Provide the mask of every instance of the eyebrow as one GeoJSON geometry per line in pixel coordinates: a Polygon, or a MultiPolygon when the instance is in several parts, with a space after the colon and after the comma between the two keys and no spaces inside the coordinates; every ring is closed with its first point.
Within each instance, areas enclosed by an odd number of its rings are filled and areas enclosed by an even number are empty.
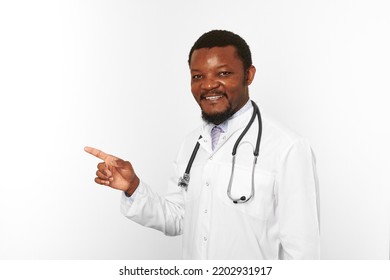
{"type": "MultiPolygon", "coordinates": [[[[221,68],[228,67],[228,64],[224,64],[216,67],[217,69],[221,68]]],[[[201,70],[197,69],[192,69],[191,67],[190,71],[195,72],[201,72],[201,70]]]]}
{"type": "Polygon", "coordinates": [[[226,64],[224,64],[217,67],[218,68],[228,67],[228,65],[226,64]]]}

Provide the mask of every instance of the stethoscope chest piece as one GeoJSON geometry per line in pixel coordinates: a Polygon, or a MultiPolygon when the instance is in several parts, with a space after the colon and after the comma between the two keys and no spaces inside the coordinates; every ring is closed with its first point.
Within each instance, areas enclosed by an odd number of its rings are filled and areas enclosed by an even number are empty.
{"type": "Polygon", "coordinates": [[[182,178],[181,176],[179,179],[179,181],[178,186],[185,190],[186,192],[188,189],[188,187],[190,179],[190,175],[186,173],[184,173],[182,178]]]}

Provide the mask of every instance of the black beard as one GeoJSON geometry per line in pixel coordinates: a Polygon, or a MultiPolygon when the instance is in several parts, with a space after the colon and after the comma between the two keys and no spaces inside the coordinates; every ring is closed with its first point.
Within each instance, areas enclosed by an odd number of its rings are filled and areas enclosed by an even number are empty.
{"type": "Polygon", "coordinates": [[[218,125],[222,123],[234,115],[234,113],[230,104],[229,103],[229,107],[224,111],[222,112],[212,113],[214,114],[209,114],[205,113],[202,109],[202,119],[208,123],[212,123],[216,125],[218,125]]]}

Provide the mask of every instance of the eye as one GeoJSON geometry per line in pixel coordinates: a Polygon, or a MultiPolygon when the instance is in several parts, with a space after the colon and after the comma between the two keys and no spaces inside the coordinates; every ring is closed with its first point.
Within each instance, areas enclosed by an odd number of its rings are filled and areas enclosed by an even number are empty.
{"type": "Polygon", "coordinates": [[[230,75],[233,73],[228,71],[227,71],[223,71],[219,73],[219,76],[225,77],[230,75]]]}
{"type": "Polygon", "coordinates": [[[194,80],[200,80],[203,76],[199,74],[195,74],[197,75],[193,75],[192,78],[194,80]]]}

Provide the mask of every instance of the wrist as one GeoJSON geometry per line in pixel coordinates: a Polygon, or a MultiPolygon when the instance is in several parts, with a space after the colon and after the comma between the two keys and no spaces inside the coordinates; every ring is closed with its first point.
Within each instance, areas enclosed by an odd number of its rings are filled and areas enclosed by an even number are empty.
{"type": "Polygon", "coordinates": [[[130,197],[135,191],[138,187],[140,182],[139,178],[136,175],[135,177],[130,183],[130,185],[128,189],[124,191],[125,195],[128,197],[130,197]]]}

